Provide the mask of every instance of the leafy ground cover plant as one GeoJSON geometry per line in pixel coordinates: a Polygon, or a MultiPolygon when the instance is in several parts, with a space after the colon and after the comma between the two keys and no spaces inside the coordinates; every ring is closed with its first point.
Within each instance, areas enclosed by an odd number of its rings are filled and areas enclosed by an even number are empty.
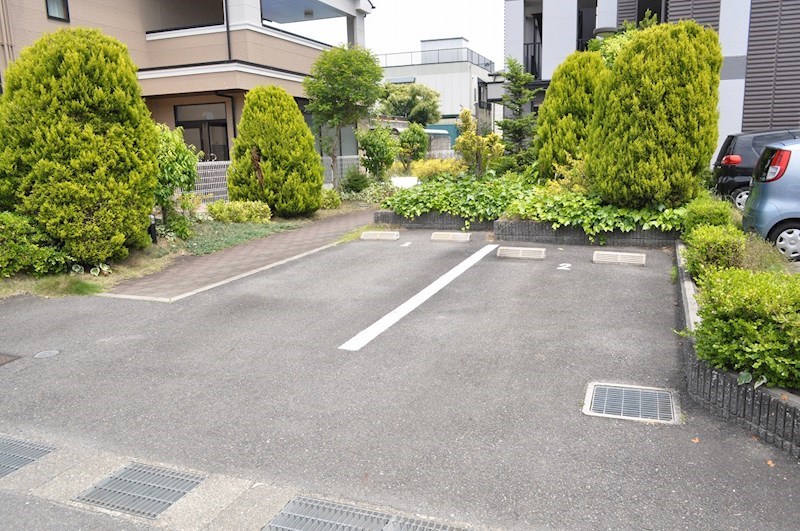
{"type": "Polygon", "coordinates": [[[544,186],[530,189],[510,203],[505,215],[522,219],[551,223],[554,229],[563,226],[581,227],[591,239],[602,233],[616,230],[628,232],[641,228],[645,230],[653,229],[665,231],[681,230],[685,208],[652,208],[634,209],[603,205],[599,198],[589,196],[574,192],[554,182],[551,182],[544,186]]]}
{"type": "Polygon", "coordinates": [[[494,176],[478,179],[468,176],[456,176],[443,175],[429,179],[416,187],[400,190],[383,202],[383,206],[406,218],[414,218],[424,213],[434,211],[459,216],[471,221],[485,221],[499,218],[511,201],[522,194],[528,185],[522,178],[514,174],[507,174],[501,177],[494,176]]]}
{"type": "Polygon", "coordinates": [[[342,192],[341,197],[343,201],[363,202],[375,205],[379,205],[386,199],[395,194],[400,189],[389,182],[371,183],[368,187],[358,192],[342,192]]]}
{"type": "Polygon", "coordinates": [[[702,278],[698,297],[700,322],[695,332],[697,356],[713,366],[721,369],[746,372],[758,380],[765,379],[768,384],[800,390],[800,276],[775,272],[754,272],[737,269],[711,271],[702,278]]]}

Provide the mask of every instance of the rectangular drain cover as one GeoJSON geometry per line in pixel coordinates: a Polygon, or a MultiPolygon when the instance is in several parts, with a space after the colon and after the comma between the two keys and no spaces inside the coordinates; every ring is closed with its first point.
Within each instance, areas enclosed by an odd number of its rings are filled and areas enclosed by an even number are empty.
{"type": "Polygon", "coordinates": [[[546,249],[542,248],[511,247],[501,247],[498,248],[496,258],[511,258],[528,259],[541,260],[545,259],[546,249]]]}
{"type": "Polygon", "coordinates": [[[400,236],[398,231],[366,231],[361,234],[360,240],[372,240],[393,241],[398,240],[400,236]]]}
{"type": "Polygon", "coordinates": [[[469,242],[471,239],[471,233],[461,232],[433,232],[431,236],[431,241],[453,242],[469,242]]]}
{"type": "Polygon", "coordinates": [[[80,495],[75,500],[112,510],[152,519],[156,518],[165,510],[201,483],[205,477],[183,473],[167,469],[133,463],[126,466],[80,495]]]}
{"type": "Polygon", "coordinates": [[[587,415],[672,424],[678,424],[680,415],[679,408],[670,391],[666,389],[599,383],[589,383],[584,404],[583,413],[587,415]]]}
{"type": "Polygon", "coordinates": [[[0,353],[0,365],[2,365],[18,359],[18,357],[0,353]]]}
{"type": "Polygon", "coordinates": [[[459,529],[443,524],[396,516],[389,514],[368,510],[353,506],[304,497],[294,497],[272,520],[263,530],[268,531],[390,531],[460,531],[459,529]]]}
{"type": "Polygon", "coordinates": [[[31,463],[55,450],[53,447],[42,445],[20,440],[3,437],[0,437],[0,478],[9,474],[31,463]]]}
{"type": "Polygon", "coordinates": [[[645,266],[646,259],[646,255],[642,253],[629,253],[621,252],[599,251],[594,251],[593,256],[592,263],[622,264],[645,266]]]}

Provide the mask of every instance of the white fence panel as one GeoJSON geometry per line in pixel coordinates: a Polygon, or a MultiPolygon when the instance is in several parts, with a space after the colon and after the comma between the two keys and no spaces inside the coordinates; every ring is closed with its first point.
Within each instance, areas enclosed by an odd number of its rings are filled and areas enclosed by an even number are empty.
{"type": "Polygon", "coordinates": [[[456,154],[454,150],[450,149],[451,150],[432,150],[427,153],[427,158],[432,159],[445,159],[456,158],[456,154]]]}
{"type": "Polygon", "coordinates": [[[207,203],[222,199],[228,200],[227,175],[227,171],[230,165],[230,161],[215,161],[211,162],[198,162],[198,178],[195,185],[195,192],[203,196],[203,203],[207,203]]]}

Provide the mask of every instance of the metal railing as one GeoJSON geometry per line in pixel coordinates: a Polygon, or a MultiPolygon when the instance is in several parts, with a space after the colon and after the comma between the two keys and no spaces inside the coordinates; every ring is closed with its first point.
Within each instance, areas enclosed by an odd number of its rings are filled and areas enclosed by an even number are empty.
{"type": "Polygon", "coordinates": [[[526,72],[532,74],[536,80],[541,80],[541,62],[542,46],[541,42],[525,43],[524,46],[524,67],[526,72]]]}
{"type": "Polygon", "coordinates": [[[224,200],[228,200],[227,171],[231,163],[230,161],[217,161],[213,162],[198,162],[198,177],[195,186],[195,192],[199,194],[203,197],[203,203],[209,203],[220,199],[224,200]]]}
{"type": "Polygon", "coordinates": [[[456,48],[416,51],[378,55],[380,66],[384,68],[389,67],[414,65],[431,64],[451,63],[458,62],[468,62],[492,72],[494,71],[494,62],[468,48],[456,48]]]}

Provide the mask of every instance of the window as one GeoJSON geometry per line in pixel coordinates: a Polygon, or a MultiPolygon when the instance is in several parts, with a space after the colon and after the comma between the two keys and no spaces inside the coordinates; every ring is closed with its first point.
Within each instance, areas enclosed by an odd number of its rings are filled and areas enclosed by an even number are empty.
{"type": "Polygon", "coordinates": [[[183,127],[185,141],[203,151],[206,160],[213,161],[217,160],[222,161],[230,160],[229,153],[226,107],[225,103],[208,103],[210,104],[187,105],[175,106],[175,125],[183,127]]]}
{"type": "Polygon", "coordinates": [[[69,17],[68,0],[46,0],[47,14],[49,18],[69,22],[69,17]]]}

